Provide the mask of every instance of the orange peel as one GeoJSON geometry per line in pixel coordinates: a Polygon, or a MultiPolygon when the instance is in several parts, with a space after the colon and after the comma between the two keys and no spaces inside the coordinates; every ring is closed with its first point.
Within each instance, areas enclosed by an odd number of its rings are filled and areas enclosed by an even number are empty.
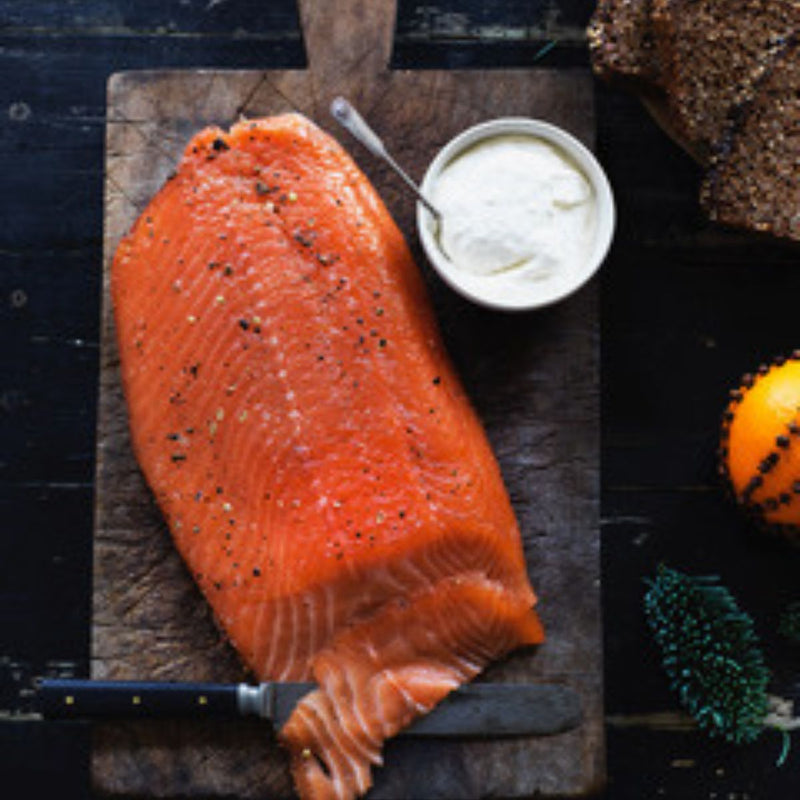
{"type": "Polygon", "coordinates": [[[723,415],[720,451],[720,470],[730,487],[738,504],[765,526],[800,542],[800,349],[789,357],[776,359],[772,364],[760,366],[756,373],[743,376],[739,387],[733,390],[723,415]]]}

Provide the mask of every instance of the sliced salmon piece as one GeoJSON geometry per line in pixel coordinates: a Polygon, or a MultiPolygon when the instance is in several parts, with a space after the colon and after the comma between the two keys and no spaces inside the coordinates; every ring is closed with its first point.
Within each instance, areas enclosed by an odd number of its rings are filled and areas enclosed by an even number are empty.
{"type": "Polygon", "coordinates": [[[305,798],[352,798],[367,791],[383,742],[495,659],[521,645],[543,641],[515,518],[487,438],[445,353],[420,274],[398,229],[370,183],[333,139],[297,114],[201,131],[188,145],[182,162],[120,244],[112,266],[112,293],[133,447],[179,550],[228,638],[259,680],[315,680],[320,687],[302,701],[279,735],[289,750],[298,792],[305,798]]]}

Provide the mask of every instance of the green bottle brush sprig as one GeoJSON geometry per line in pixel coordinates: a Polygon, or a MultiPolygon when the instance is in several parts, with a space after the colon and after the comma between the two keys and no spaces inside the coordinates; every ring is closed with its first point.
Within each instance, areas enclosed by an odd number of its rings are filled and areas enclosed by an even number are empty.
{"type": "Polygon", "coordinates": [[[784,745],[777,763],[782,764],[788,753],[790,732],[800,726],[800,718],[792,718],[793,702],[767,693],[771,674],[766,664],[751,617],[739,609],[733,597],[717,578],[689,576],[661,564],[655,578],[649,581],[644,603],[647,620],[655,640],[662,653],[662,663],[682,705],[708,734],[738,744],[754,741],[765,729],[776,729],[784,735],[784,745]]]}

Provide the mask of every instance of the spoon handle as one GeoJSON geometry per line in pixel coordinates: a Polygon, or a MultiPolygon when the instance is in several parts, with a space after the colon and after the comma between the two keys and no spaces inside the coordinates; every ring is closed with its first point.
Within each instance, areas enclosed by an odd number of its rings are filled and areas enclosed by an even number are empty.
{"type": "Polygon", "coordinates": [[[387,158],[388,154],[382,141],[365,121],[354,107],[344,97],[336,97],[331,103],[331,112],[335,119],[374,155],[381,158],[387,158]]]}
{"type": "Polygon", "coordinates": [[[336,97],[331,104],[331,112],[335,119],[374,155],[386,161],[389,165],[401,178],[423,204],[437,220],[441,217],[440,213],[427,199],[416,184],[387,151],[382,141],[350,103],[344,97],[336,97]]]}

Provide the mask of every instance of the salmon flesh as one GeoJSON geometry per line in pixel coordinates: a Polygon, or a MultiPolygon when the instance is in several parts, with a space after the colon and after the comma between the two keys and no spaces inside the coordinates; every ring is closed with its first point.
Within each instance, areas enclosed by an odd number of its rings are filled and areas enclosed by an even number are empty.
{"type": "Polygon", "coordinates": [[[299,114],[289,114],[200,132],[192,139],[174,176],[163,186],[119,246],[112,265],[112,298],[134,451],[182,556],[228,638],[258,680],[313,680],[319,686],[302,700],[278,736],[289,752],[296,788],[302,798],[353,798],[367,791],[384,742],[506,652],[543,639],[515,518],[493,452],[444,349],[424,284],[402,236],[371,184],[335,140],[299,114]]]}

